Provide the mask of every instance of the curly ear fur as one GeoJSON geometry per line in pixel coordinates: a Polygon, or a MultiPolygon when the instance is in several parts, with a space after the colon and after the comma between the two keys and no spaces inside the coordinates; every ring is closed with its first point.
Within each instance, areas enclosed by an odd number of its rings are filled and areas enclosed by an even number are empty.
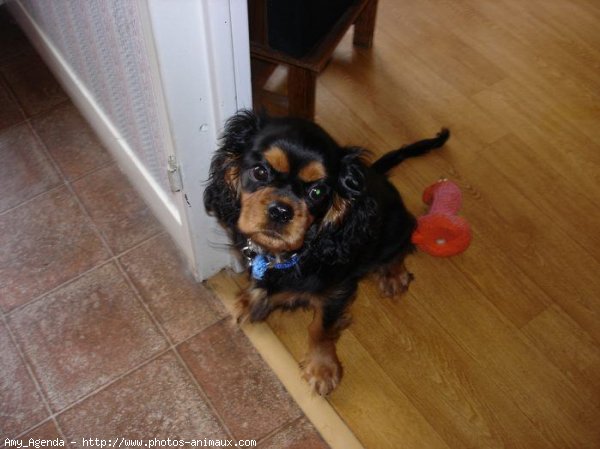
{"type": "Polygon", "coordinates": [[[366,167],[365,160],[368,155],[368,151],[358,147],[349,147],[344,149],[347,154],[342,158],[340,172],[338,182],[340,193],[343,197],[351,199],[358,197],[364,192],[366,179],[366,167]]]}
{"type": "Polygon", "coordinates": [[[329,220],[327,215],[322,225],[318,230],[319,235],[315,237],[315,244],[324,261],[330,260],[334,263],[352,263],[351,258],[361,254],[361,250],[380,226],[378,219],[378,206],[374,199],[364,195],[367,179],[366,173],[367,169],[364,159],[366,151],[359,148],[347,148],[348,153],[342,158],[337,189],[339,197],[334,197],[334,203],[331,207],[340,210],[335,212],[335,220],[329,220]]]}
{"type": "Polygon", "coordinates": [[[352,257],[359,257],[367,244],[380,227],[377,202],[369,197],[359,197],[350,201],[348,209],[343,219],[335,223],[328,223],[322,227],[315,229],[316,234],[311,242],[312,253],[318,254],[318,258],[326,263],[337,264],[353,263],[352,257]]]}
{"type": "Polygon", "coordinates": [[[260,116],[249,110],[241,110],[227,120],[222,138],[222,144],[221,148],[239,155],[251,146],[258,131],[263,127],[266,117],[261,115],[260,116]]]}
{"type": "Polygon", "coordinates": [[[208,183],[204,193],[204,204],[207,212],[217,217],[220,222],[228,228],[232,228],[237,221],[240,212],[239,193],[240,186],[239,182],[239,165],[242,154],[252,146],[255,137],[262,125],[263,118],[248,110],[241,110],[229,119],[226,123],[220,148],[216,152],[211,163],[208,183]]]}

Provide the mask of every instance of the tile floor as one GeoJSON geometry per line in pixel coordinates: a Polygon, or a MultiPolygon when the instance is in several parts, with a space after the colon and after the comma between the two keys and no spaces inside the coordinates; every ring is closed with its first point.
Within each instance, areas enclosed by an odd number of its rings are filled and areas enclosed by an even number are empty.
{"type": "Polygon", "coordinates": [[[133,190],[40,59],[0,7],[0,447],[7,438],[60,438],[81,443],[81,438],[173,438],[256,439],[260,448],[323,448],[327,446],[241,332],[231,324],[222,306],[205,287],[193,281],[161,227],[133,190]]]}

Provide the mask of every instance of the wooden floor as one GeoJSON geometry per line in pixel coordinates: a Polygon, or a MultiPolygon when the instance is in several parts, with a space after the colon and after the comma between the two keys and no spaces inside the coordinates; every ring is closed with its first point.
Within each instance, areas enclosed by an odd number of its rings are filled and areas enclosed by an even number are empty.
{"type": "MultiPolygon", "coordinates": [[[[419,198],[423,189],[442,176],[458,181],[464,192],[463,214],[472,224],[475,239],[466,253],[448,260],[418,254],[407,262],[416,277],[408,294],[395,302],[380,297],[373,281],[364,281],[353,309],[354,323],[340,340],[339,349],[346,376],[329,400],[365,446],[372,449],[499,448],[600,448],[600,107],[600,3],[596,0],[402,0],[381,0],[373,51],[354,50],[347,35],[327,70],[318,78],[317,120],[342,143],[363,145],[378,153],[435,133],[444,125],[454,133],[443,151],[401,165],[391,178],[416,214],[426,211],[419,198]]],[[[308,315],[298,314],[274,316],[269,323],[295,358],[300,359],[305,349],[308,315]]]]}

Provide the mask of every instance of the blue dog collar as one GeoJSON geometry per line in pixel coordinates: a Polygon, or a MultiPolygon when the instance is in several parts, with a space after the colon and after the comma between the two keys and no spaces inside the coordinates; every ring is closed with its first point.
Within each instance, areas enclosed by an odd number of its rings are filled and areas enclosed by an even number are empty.
{"type": "Polygon", "coordinates": [[[294,253],[288,259],[282,262],[276,262],[277,259],[273,256],[265,254],[258,253],[254,244],[250,241],[248,241],[248,245],[242,249],[242,252],[246,257],[251,270],[252,277],[257,280],[262,280],[268,269],[273,269],[282,270],[291,268],[297,264],[299,260],[298,254],[294,253]]]}
{"type": "Polygon", "coordinates": [[[294,266],[298,263],[298,258],[297,254],[293,254],[287,261],[280,263],[275,263],[275,258],[272,256],[262,255],[258,255],[253,259],[251,263],[251,267],[252,277],[257,280],[263,279],[265,274],[267,270],[272,268],[275,269],[282,270],[290,268],[294,266]]]}

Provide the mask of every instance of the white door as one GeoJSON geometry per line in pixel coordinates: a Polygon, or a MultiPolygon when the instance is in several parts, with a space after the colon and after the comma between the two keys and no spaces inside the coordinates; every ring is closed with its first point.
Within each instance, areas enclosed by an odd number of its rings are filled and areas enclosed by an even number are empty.
{"type": "Polygon", "coordinates": [[[186,256],[199,279],[204,279],[231,262],[229,255],[223,248],[227,240],[213,220],[204,213],[202,196],[212,153],[215,149],[224,121],[238,109],[251,106],[250,67],[246,0],[156,0],[84,2],[33,0],[11,0],[7,5],[70,96],[129,178],[186,256]],[[175,161],[174,181],[180,173],[182,182],[180,189],[172,187],[168,175],[170,159],[175,161]]]}

